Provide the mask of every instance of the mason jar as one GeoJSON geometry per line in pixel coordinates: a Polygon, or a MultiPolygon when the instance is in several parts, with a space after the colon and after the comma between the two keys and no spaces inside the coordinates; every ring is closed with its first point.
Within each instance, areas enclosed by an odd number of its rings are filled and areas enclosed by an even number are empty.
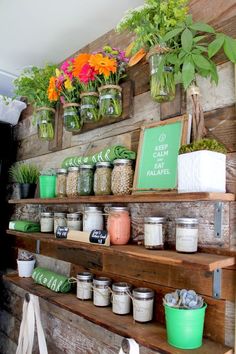
{"type": "Polygon", "coordinates": [[[165,229],[166,231],[165,224],[165,218],[163,217],[145,217],[144,220],[144,244],[145,248],[150,249],[164,249],[165,235],[165,229]]]}
{"type": "Polygon", "coordinates": [[[114,167],[112,171],[112,175],[111,188],[113,194],[116,195],[122,195],[131,194],[131,190],[133,181],[133,176],[134,174],[132,166],[132,160],[124,159],[117,159],[113,161],[114,167]]]}
{"type": "Polygon", "coordinates": [[[130,313],[131,303],[131,298],[130,294],[131,288],[132,287],[130,284],[122,282],[118,282],[120,283],[114,283],[112,286],[112,309],[113,313],[121,315],[124,315],[130,313]]]}
{"type": "Polygon", "coordinates": [[[131,222],[129,214],[129,209],[126,207],[112,207],[110,208],[109,209],[109,213],[107,223],[107,227],[108,233],[110,236],[110,240],[112,244],[121,245],[127,244],[129,242],[131,229],[131,222]]]}
{"type": "Polygon", "coordinates": [[[111,193],[111,179],[112,167],[111,163],[107,162],[99,162],[97,163],[96,164],[96,169],[94,175],[94,187],[93,187],[95,196],[96,195],[110,195],[111,193]]]}
{"type": "Polygon", "coordinates": [[[41,107],[36,109],[37,128],[38,138],[41,140],[50,141],[54,139],[55,131],[55,112],[56,112],[54,108],[46,107],[41,107]]]}
{"type": "Polygon", "coordinates": [[[63,105],[64,111],[63,115],[64,121],[64,126],[67,131],[76,133],[80,131],[82,127],[83,124],[80,118],[79,111],[79,104],[77,103],[66,103],[63,105]]]}
{"type": "Polygon", "coordinates": [[[102,213],[102,209],[98,207],[94,206],[89,206],[84,208],[83,223],[83,231],[89,232],[89,233],[93,230],[103,230],[104,228],[104,222],[102,213]]]}
{"type": "Polygon", "coordinates": [[[99,111],[98,96],[99,96],[97,92],[84,92],[80,94],[81,102],[81,109],[80,107],[81,118],[84,123],[90,123],[97,122],[99,119],[99,111]]]}
{"type": "Polygon", "coordinates": [[[66,192],[67,174],[67,170],[62,168],[57,170],[56,188],[56,197],[61,198],[66,197],[66,192]]]}
{"type": "Polygon", "coordinates": [[[137,288],[132,291],[133,298],[133,317],[135,321],[140,322],[148,322],[152,320],[153,314],[154,296],[154,292],[152,289],[146,288],[137,288]]]}
{"type": "Polygon", "coordinates": [[[66,214],[62,212],[55,212],[54,215],[54,234],[56,234],[57,228],[59,226],[63,227],[67,226],[66,221],[66,214]]]}
{"type": "Polygon", "coordinates": [[[54,217],[52,212],[42,212],[40,215],[40,231],[43,232],[48,233],[52,233],[54,230],[54,217]]]}
{"type": "Polygon", "coordinates": [[[194,218],[182,217],[184,218],[178,218],[175,220],[176,224],[176,251],[178,252],[189,253],[193,253],[197,252],[198,242],[198,219],[194,218]]]}
{"type": "Polygon", "coordinates": [[[82,227],[82,214],[78,213],[71,213],[67,214],[67,226],[69,229],[70,230],[74,230],[81,231],[82,227]]]}
{"type": "Polygon", "coordinates": [[[87,300],[92,299],[92,288],[93,274],[88,272],[82,272],[77,274],[77,298],[83,300],[87,300]]]}
{"type": "Polygon", "coordinates": [[[67,197],[72,198],[76,198],[78,195],[77,188],[78,184],[79,168],[77,167],[69,167],[68,170],[67,180],[66,189],[66,193],[67,197]]]}
{"type": "Polygon", "coordinates": [[[93,298],[93,302],[95,306],[102,307],[109,306],[110,304],[110,291],[111,279],[110,279],[106,277],[98,277],[93,280],[93,292],[94,290],[93,298]]]}
{"type": "Polygon", "coordinates": [[[82,164],[84,165],[80,165],[78,181],[78,194],[82,196],[86,196],[94,194],[93,193],[93,185],[94,169],[92,165],[82,164]]]}
{"type": "Polygon", "coordinates": [[[102,86],[98,89],[99,93],[99,116],[103,118],[107,117],[116,118],[121,116],[122,112],[122,88],[118,85],[106,85],[102,86]]]}

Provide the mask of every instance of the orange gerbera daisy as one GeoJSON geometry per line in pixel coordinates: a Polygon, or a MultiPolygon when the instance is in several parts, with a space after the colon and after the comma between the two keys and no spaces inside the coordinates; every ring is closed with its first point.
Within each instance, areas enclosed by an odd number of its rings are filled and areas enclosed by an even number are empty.
{"type": "Polygon", "coordinates": [[[88,63],[88,62],[90,58],[91,54],[86,53],[82,53],[75,57],[75,59],[73,64],[73,68],[72,73],[74,77],[79,77],[79,75],[83,66],[88,63]]]}
{"type": "Polygon", "coordinates": [[[48,93],[48,99],[51,101],[57,101],[59,97],[56,87],[56,80],[57,78],[55,77],[51,77],[49,82],[48,93]]]}
{"type": "Polygon", "coordinates": [[[117,64],[116,60],[108,57],[101,54],[94,54],[93,56],[92,54],[89,60],[89,63],[94,69],[96,71],[100,74],[106,76],[104,77],[109,77],[111,73],[115,73],[117,69],[117,64]]]}

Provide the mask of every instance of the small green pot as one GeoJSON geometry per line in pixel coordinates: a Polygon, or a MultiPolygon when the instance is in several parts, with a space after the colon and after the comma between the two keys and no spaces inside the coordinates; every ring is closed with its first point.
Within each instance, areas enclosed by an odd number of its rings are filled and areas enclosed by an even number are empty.
{"type": "Polygon", "coordinates": [[[55,198],[56,194],[56,176],[49,176],[41,175],[43,176],[39,176],[40,195],[40,198],[55,198]]]}

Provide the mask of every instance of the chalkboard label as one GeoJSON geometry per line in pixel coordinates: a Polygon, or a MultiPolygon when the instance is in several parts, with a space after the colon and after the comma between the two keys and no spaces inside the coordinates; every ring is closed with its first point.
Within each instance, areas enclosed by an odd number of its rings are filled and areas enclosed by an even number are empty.
{"type": "Polygon", "coordinates": [[[106,241],[108,234],[106,230],[92,230],[90,234],[89,241],[92,243],[104,245],[106,241]]]}
{"type": "Polygon", "coordinates": [[[56,230],[56,238],[63,239],[67,238],[67,235],[69,231],[69,228],[67,227],[58,226],[56,230]]]}

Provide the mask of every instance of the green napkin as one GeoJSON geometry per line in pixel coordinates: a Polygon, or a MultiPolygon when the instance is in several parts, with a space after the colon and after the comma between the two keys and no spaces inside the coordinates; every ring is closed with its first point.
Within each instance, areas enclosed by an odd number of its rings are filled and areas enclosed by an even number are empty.
{"type": "Polygon", "coordinates": [[[21,220],[17,220],[15,221],[13,220],[9,222],[9,229],[12,230],[20,231],[25,232],[39,232],[40,230],[40,224],[36,222],[21,220]]]}
{"type": "Polygon", "coordinates": [[[89,164],[93,165],[97,163],[98,162],[111,162],[116,159],[126,159],[135,160],[137,154],[133,151],[129,150],[123,146],[116,145],[111,147],[103,149],[102,151],[93,155],[88,156],[84,157],[69,157],[65,159],[62,163],[62,168],[66,168],[74,166],[78,166],[82,164],[89,164]]]}
{"type": "Polygon", "coordinates": [[[64,293],[69,292],[71,288],[71,284],[69,282],[69,278],[51,271],[45,268],[40,267],[36,267],[32,273],[32,277],[36,283],[45,286],[50,289],[56,292],[59,292],[64,293]]]}

